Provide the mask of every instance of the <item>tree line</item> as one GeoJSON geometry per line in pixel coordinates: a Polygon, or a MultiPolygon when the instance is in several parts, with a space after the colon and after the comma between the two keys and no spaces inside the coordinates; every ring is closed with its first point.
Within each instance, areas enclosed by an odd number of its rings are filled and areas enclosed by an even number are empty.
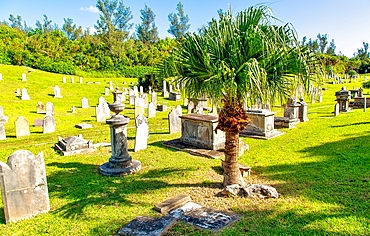
{"type": "Polygon", "coordinates": [[[366,73],[370,72],[370,59],[369,44],[363,41],[363,47],[357,49],[357,52],[354,52],[353,57],[349,58],[340,52],[337,55],[334,39],[329,42],[328,35],[319,33],[316,39],[307,39],[307,36],[303,37],[301,44],[306,47],[307,47],[313,52],[317,54],[323,66],[323,68],[329,75],[338,74],[342,75],[350,71],[354,70],[359,73],[366,73]]]}
{"type": "Polygon", "coordinates": [[[129,34],[134,25],[131,21],[133,17],[130,7],[124,5],[123,0],[98,0],[96,6],[100,12],[99,18],[94,26],[96,33],[91,34],[89,29],[84,30],[70,18],[64,18],[64,24],[60,27],[54,23],[45,14],[42,21],[37,20],[35,29],[31,27],[23,21],[21,16],[10,15],[8,21],[0,22],[0,64],[7,64],[28,66],[46,71],[67,74],[88,74],[92,76],[113,76],[140,77],[154,72],[154,66],[166,57],[174,46],[176,40],[182,37],[188,31],[190,26],[188,18],[180,1],[177,5],[177,12],[168,15],[170,25],[168,31],[175,39],[168,38],[160,39],[158,33],[158,29],[155,24],[155,15],[152,9],[146,5],[140,12],[141,23],[136,26],[135,34],[129,34]]]}

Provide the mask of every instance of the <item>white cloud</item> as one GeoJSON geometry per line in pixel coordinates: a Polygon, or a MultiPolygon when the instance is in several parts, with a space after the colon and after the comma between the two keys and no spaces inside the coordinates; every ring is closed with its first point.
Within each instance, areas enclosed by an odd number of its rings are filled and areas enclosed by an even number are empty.
{"type": "Polygon", "coordinates": [[[99,9],[97,7],[90,5],[92,6],[86,7],[80,7],[80,10],[83,11],[87,11],[93,13],[99,13],[99,9]]]}

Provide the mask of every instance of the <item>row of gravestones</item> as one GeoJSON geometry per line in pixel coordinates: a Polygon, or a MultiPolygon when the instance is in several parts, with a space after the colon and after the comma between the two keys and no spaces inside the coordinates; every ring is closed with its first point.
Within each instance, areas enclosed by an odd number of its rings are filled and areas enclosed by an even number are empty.
{"type": "MultiPolygon", "coordinates": [[[[67,78],[65,77],[62,78],[62,83],[67,83],[67,78]]],[[[80,77],[79,79],[79,83],[81,83],[82,85],[83,81],[83,77],[80,77]]],[[[71,78],[71,83],[75,83],[75,80],[73,76],[71,78]]]]}
{"type": "MultiPolygon", "coordinates": [[[[31,100],[31,99],[26,88],[22,88],[22,90],[18,88],[15,93],[17,97],[20,97],[22,101],[23,100],[31,100]]],[[[55,86],[54,89],[54,98],[64,98],[61,96],[61,92],[59,86],[55,86]]]]}

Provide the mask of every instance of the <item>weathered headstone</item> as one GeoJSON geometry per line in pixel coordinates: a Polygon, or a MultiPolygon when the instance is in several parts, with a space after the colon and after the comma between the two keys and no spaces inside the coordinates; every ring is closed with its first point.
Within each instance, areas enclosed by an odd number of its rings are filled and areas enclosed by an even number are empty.
{"type": "Polygon", "coordinates": [[[142,114],[140,114],[136,117],[135,121],[136,125],[136,130],[135,143],[134,150],[135,152],[147,148],[148,133],[149,133],[148,121],[146,117],[142,114]]]}
{"type": "Polygon", "coordinates": [[[157,95],[155,91],[154,90],[151,94],[151,101],[156,107],[157,103],[157,95]]]}
{"type": "Polygon", "coordinates": [[[194,107],[195,109],[195,104],[192,102],[194,101],[190,101],[187,106],[187,113],[189,114],[193,113],[194,107]]]}
{"type": "Polygon", "coordinates": [[[134,219],[131,221],[117,232],[116,236],[125,236],[129,235],[144,236],[144,235],[149,236],[164,236],[173,226],[176,222],[176,218],[167,215],[160,218],[155,218],[139,216],[134,219]]]}
{"type": "Polygon", "coordinates": [[[82,108],[89,108],[88,101],[89,100],[85,97],[83,97],[81,101],[82,105],[82,108]]]}
{"type": "Polygon", "coordinates": [[[16,136],[18,138],[24,136],[29,136],[30,134],[28,122],[23,116],[19,116],[15,122],[15,126],[16,136]]]}
{"type": "Polygon", "coordinates": [[[21,100],[30,100],[30,96],[29,96],[26,88],[22,88],[21,96],[21,100]]]}
{"type": "Polygon", "coordinates": [[[61,95],[60,89],[59,86],[56,85],[54,88],[54,98],[63,98],[61,95]]]}
{"type": "Polygon", "coordinates": [[[135,96],[137,96],[135,97],[139,96],[138,91],[138,87],[136,85],[133,87],[134,95],[135,96]]]}
{"type": "Polygon", "coordinates": [[[183,105],[184,106],[186,106],[187,107],[189,103],[189,99],[188,98],[184,98],[183,105]]]}
{"type": "Polygon", "coordinates": [[[54,107],[53,103],[49,102],[47,102],[46,105],[46,114],[50,114],[53,115],[54,113],[54,107]]]}
{"type": "Polygon", "coordinates": [[[182,118],[178,117],[182,115],[182,111],[181,113],[180,110],[175,108],[170,112],[168,116],[169,128],[169,132],[170,134],[174,133],[181,132],[181,119],[182,118]]]}
{"type": "Polygon", "coordinates": [[[162,96],[164,97],[168,97],[167,85],[165,80],[163,80],[163,85],[162,96]]]}
{"type": "Polygon", "coordinates": [[[3,107],[1,105],[0,107],[0,122],[7,123],[8,121],[8,116],[5,116],[3,107]]]}
{"type": "Polygon", "coordinates": [[[152,103],[149,103],[148,108],[148,118],[151,118],[156,117],[156,108],[154,104],[155,103],[150,102],[152,103]]]}
{"type": "Polygon", "coordinates": [[[104,114],[104,109],[103,104],[98,104],[96,107],[95,112],[96,110],[96,121],[99,122],[106,122],[106,117],[107,119],[105,112],[104,114]]]}
{"type": "Polygon", "coordinates": [[[138,115],[143,114],[144,114],[144,99],[139,97],[135,97],[135,119],[138,115]]]}
{"type": "Polygon", "coordinates": [[[109,96],[110,94],[110,89],[106,87],[105,86],[105,90],[104,94],[105,96],[109,96]]]}
{"type": "Polygon", "coordinates": [[[91,140],[87,141],[88,140],[83,139],[82,134],[77,135],[79,136],[72,136],[65,138],[58,136],[58,143],[55,144],[55,149],[59,152],[61,152],[64,156],[68,156],[70,155],[83,153],[92,152],[96,150],[91,140]]]}
{"type": "Polygon", "coordinates": [[[109,84],[109,88],[112,92],[114,90],[112,81],[110,81],[109,84]]]}
{"type": "Polygon", "coordinates": [[[75,83],[74,78],[72,75],[71,79],[71,83],[75,83]]]}
{"type": "Polygon", "coordinates": [[[80,77],[79,79],[79,83],[82,84],[83,82],[83,77],[80,77]]]}
{"type": "Polygon", "coordinates": [[[34,127],[42,127],[43,125],[43,120],[42,120],[39,118],[37,118],[34,122],[34,127]]]}
{"type": "Polygon", "coordinates": [[[143,95],[144,94],[143,87],[144,86],[141,86],[139,87],[140,95],[143,95]]]}
{"type": "Polygon", "coordinates": [[[46,114],[43,121],[43,131],[44,135],[46,133],[50,133],[55,132],[56,125],[54,116],[50,114],[46,114]]]}
{"type": "Polygon", "coordinates": [[[62,83],[66,83],[66,77],[63,77],[62,79],[62,83]]]}
{"type": "Polygon", "coordinates": [[[144,102],[144,107],[147,108],[148,108],[148,95],[147,94],[143,94],[142,96],[141,94],[141,98],[143,98],[144,102]]]}
{"type": "Polygon", "coordinates": [[[6,138],[5,123],[0,121],[0,140],[5,140],[6,138]]]}
{"type": "Polygon", "coordinates": [[[26,74],[23,73],[22,76],[22,81],[26,81],[25,82],[27,81],[26,74]]]}
{"type": "Polygon", "coordinates": [[[36,105],[36,113],[41,114],[45,113],[45,109],[44,105],[40,100],[36,105]]]}
{"type": "Polygon", "coordinates": [[[2,189],[2,196],[6,223],[14,222],[18,220],[29,218],[39,214],[48,212],[50,209],[46,173],[44,160],[42,151],[35,157],[32,153],[26,150],[20,150],[11,154],[8,159],[7,164],[0,162],[0,181],[2,189]]]}

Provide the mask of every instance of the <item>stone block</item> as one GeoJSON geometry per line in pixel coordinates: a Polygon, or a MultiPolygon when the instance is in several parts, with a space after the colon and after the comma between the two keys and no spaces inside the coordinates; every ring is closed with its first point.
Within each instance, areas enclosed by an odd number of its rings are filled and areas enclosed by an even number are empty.
{"type": "Polygon", "coordinates": [[[175,197],[168,199],[163,202],[156,205],[155,204],[155,209],[163,214],[167,214],[170,211],[176,208],[178,208],[184,205],[191,200],[190,196],[185,194],[180,194],[175,197]]]}

